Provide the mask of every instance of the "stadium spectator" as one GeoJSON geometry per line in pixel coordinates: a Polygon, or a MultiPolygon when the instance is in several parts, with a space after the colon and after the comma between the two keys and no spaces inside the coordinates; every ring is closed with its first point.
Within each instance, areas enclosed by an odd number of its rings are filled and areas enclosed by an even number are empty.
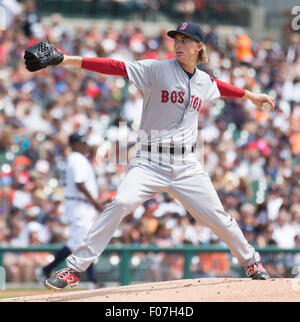
{"type": "MultiPolygon", "coordinates": [[[[199,268],[201,272],[204,276],[213,277],[230,277],[230,263],[228,258],[228,254],[224,253],[216,252],[212,252],[214,253],[205,253],[199,254],[199,260],[200,266],[199,268]]],[[[216,238],[212,238],[210,242],[210,245],[218,246],[219,245],[220,247],[220,241],[216,238]]]]}
{"type": "Polygon", "coordinates": [[[295,241],[296,231],[294,227],[290,224],[290,215],[288,211],[285,207],[282,207],[279,212],[277,220],[274,225],[274,232],[273,237],[275,240],[277,245],[282,248],[293,248],[295,245],[295,241]]]}

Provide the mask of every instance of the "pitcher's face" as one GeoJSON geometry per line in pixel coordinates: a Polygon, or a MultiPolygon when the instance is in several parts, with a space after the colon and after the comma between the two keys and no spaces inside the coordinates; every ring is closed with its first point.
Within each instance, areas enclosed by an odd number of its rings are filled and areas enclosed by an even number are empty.
{"type": "Polygon", "coordinates": [[[192,38],[178,33],[175,37],[174,48],[175,52],[175,56],[179,62],[180,63],[185,64],[189,64],[193,63],[196,64],[198,60],[198,56],[203,47],[203,43],[199,42],[198,42],[192,38]]]}

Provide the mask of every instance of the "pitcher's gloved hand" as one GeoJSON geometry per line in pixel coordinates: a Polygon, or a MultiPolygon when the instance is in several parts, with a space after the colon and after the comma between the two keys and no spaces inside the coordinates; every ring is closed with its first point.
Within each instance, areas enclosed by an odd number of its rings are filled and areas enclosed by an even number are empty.
{"type": "Polygon", "coordinates": [[[48,41],[43,41],[37,43],[30,47],[25,50],[24,58],[26,67],[28,71],[33,72],[47,67],[51,65],[56,65],[62,62],[64,58],[63,53],[56,48],[48,41]]]}

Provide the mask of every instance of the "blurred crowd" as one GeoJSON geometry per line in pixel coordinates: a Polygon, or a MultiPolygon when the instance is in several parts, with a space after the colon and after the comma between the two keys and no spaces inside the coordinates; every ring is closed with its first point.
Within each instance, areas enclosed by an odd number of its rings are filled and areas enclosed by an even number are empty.
{"type": "MultiPolygon", "coordinates": [[[[119,165],[107,158],[107,154],[118,154],[118,145],[121,135],[118,130],[119,122],[126,122],[129,140],[128,155],[132,157],[142,106],[142,96],[126,79],[106,76],[77,69],[57,66],[31,74],[24,68],[23,59],[24,49],[38,41],[47,38],[65,53],[87,57],[108,57],[126,61],[144,59],[169,59],[173,57],[173,41],[163,29],[157,36],[149,36],[141,29],[125,23],[121,32],[108,25],[105,31],[93,25],[86,29],[82,27],[66,28],[61,15],[53,14],[50,26],[43,23],[34,2],[30,0],[21,5],[14,1],[6,1],[7,28],[0,33],[0,245],[25,246],[64,242],[68,236],[68,224],[64,216],[63,193],[60,180],[65,158],[69,151],[68,136],[75,131],[86,132],[90,149],[89,157],[97,176],[100,202],[110,202],[126,172],[126,165],[119,165]]],[[[276,98],[275,111],[259,110],[249,102],[242,99],[221,99],[203,108],[199,115],[199,130],[203,143],[203,154],[200,160],[209,174],[225,208],[238,222],[248,241],[256,247],[275,246],[291,249],[300,245],[300,34],[288,31],[282,44],[270,40],[256,41],[248,36],[243,29],[237,27],[231,37],[221,39],[217,25],[206,26],[206,47],[209,63],[198,67],[219,79],[255,92],[264,92],[276,98]]],[[[224,245],[209,229],[195,222],[179,202],[167,194],[158,194],[141,206],[124,220],[113,236],[112,244],[122,243],[144,245],[172,246],[182,244],[224,245]]],[[[32,280],[34,267],[47,264],[51,259],[50,254],[43,253],[5,254],[4,261],[9,278],[14,281],[32,280]]],[[[226,254],[202,254],[192,260],[193,271],[214,276],[230,276],[231,258],[226,254]]],[[[288,269],[300,265],[300,258],[296,255],[269,254],[264,256],[265,265],[271,276],[286,276],[288,269]]],[[[179,256],[157,254],[156,267],[169,267],[173,278],[181,277],[184,260],[179,256]]],[[[153,278],[158,279],[158,271],[153,265],[153,278]]]]}

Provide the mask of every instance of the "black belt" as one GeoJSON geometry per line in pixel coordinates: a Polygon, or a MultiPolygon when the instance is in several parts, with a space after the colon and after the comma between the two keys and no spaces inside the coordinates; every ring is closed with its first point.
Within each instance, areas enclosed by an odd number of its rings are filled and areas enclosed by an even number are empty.
{"type": "MultiPolygon", "coordinates": [[[[193,146],[188,147],[186,146],[165,146],[159,145],[157,146],[153,146],[153,153],[154,152],[162,153],[166,153],[172,155],[184,154],[189,151],[189,152],[193,153],[195,151],[195,147],[193,146]]],[[[144,151],[149,152],[151,152],[152,150],[152,146],[150,145],[142,145],[141,149],[144,151]]]]}

